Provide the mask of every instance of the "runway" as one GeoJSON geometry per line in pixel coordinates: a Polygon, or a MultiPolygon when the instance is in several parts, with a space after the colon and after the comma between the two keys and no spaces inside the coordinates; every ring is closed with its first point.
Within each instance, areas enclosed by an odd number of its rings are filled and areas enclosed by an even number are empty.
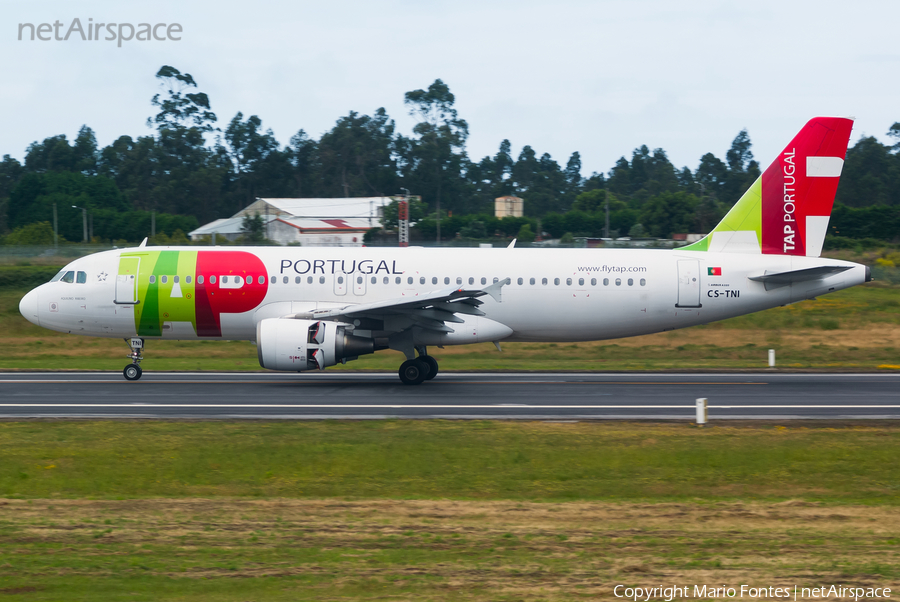
{"type": "Polygon", "coordinates": [[[395,373],[145,373],[140,381],[128,382],[118,373],[0,373],[0,418],[60,417],[258,419],[367,419],[390,418],[499,419],[575,420],[594,419],[694,419],[696,397],[708,397],[710,422],[720,419],[900,419],[900,374],[785,374],[781,373],[697,374],[624,373],[618,374],[555,373],[444,373],[419,386],[403,386],[395,373]]]}

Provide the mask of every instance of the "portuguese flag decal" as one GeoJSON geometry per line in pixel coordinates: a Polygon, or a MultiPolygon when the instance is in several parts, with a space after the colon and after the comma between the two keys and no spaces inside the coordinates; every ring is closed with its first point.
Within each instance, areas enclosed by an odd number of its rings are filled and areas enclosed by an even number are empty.
{"type": "Polygon", "coordinates": [[[708,267],[708,275],[711,276],[720,276],[722,275],[722,271],[721,267],[708,267]]]}

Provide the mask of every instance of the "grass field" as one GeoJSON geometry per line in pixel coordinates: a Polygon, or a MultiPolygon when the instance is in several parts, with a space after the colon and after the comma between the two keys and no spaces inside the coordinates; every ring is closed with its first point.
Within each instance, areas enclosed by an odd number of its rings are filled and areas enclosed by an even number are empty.
{"type": "Polygon", "coordinates": [[[169,422],[35,421],[0,423],[0,597],[11,600],[547,600],[608,599],[615,584],[655,586],[661,583],[774,586],[832,583],[889,587],[900,579],[900,468],[895,461],[900,442],[900,425],[889,423],[694,427],[688,424],[444,422],[440,421],[316,422],[169,422]]]}
{"type": "MultiPolygon", "coordinates": [[[[620,340],[564,344],[505,343],[501,354],[491,344],[429,349],[441,363],[442,370],[672,370],[759,369],[767,367],[767,349],[775,347],[780,368],[842,370],[900,370],[900,288],[874,283],[842,291],[822,298],[699,327],[620,340]]],[[[121,340],[82,337],[51,332],[28,323],[18,314],[18,301],[27,290],[0,286],[0,369],[121,370],[126,363],[127,347],[121,340]]],[[[145,370],[260,370],[254,345],[245,342],[193,341],[147,341],[145,370]]],[[[329,370],[396,370],[403,358],[398,352],[383,351],[329,370]]]]}
{"type": "Polygon", "coordinates": [[[621,504],[573,502],[551,505],[526,502],[285,500],[164,500],[118,501],[11,500],[0,506],[0,597],[5,600],[161,600],[200,601],[393,600],[464,601],[611,600],[614,586],[703,585],[809,587],[830,584],[877,587],[896,586],[900,577],[898,554],[900,515],[893,508],[825,505],[797,501],[776,504],[726,502],[708,503],[621,504]]]}
{"type": "Polygon", "coordinates": [[[795,498],[832,503],[893,504],[900,501],[900,463],[895,462],[900,444],[900,425],[890,424],[837,429],[776,426],[698,429],[687,424],[657,425],[606,423],[521,423],[482,421],[387,421],[184,422],[124,421],[0,422],[0,491],[5,497],[114,498],[151,497],[351,497],[457,499],[688,501],[695,499],[782,501],[795,498]]]}

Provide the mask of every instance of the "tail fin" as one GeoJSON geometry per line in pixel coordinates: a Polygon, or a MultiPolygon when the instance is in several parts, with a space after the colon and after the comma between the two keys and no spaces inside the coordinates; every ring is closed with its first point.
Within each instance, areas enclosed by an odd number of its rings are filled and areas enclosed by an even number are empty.
{"type": "Polygon", "coordinates": [[[817,117],[809,121],[778,157],[753,184],[709,235],[699,241],[681,249],[697,251],[820,256],[853,124],[851,118],[817,117]]]}

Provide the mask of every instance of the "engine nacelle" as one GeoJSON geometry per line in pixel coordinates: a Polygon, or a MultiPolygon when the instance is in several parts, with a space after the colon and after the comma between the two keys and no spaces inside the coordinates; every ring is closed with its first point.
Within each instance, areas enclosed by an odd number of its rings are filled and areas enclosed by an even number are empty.
{"type": "Polygon", "coordinates": [[[257,343],[259,364],[266,369],[288,371],[300,371],[325,368],[343,360],[354,359],[360,355],[374,352],[374,340],[352,335],[351,327],[346,324],[324,321],[272,318],[261,320],[257,325],[257,343]]]}

